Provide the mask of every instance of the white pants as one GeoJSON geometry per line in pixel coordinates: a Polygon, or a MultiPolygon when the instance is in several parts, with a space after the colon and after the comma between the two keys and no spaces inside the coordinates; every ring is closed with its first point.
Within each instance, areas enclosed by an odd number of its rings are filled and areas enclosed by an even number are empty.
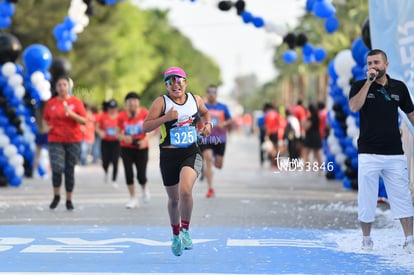
{"type": "Polygon", "coordinates": [[[379,175],[383,178],[384,183],[390,205],[391,213],[395,219],[409,217],[413,216],[413,205],[409,188],[409,183],[407,167],[407,161],[405,155],[387,155],[365,154],[358,154],[358,219],[363,222],[368,223],[373,222],[375,219],[379,187],[379,175]]]}

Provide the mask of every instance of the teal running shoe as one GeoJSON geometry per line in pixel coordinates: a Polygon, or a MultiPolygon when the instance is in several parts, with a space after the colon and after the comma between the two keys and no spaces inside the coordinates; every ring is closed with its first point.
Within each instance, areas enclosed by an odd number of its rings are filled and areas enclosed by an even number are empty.
{"type": "Polygon", "coordinates": [[[180,236],[176,235],[173,235],[171,247],[172,253],[176,256],[181,256],[183,252],[183,248],[182,243],[180,236]]]}
{"type": "Polygon", "coordinates": [[[181,229],[180,234],[180,236],[182,240],[183,248],[186,250],[191,250],[193,247],[192,239],[191,238],[188,230],[184,229],[181,229]]]}

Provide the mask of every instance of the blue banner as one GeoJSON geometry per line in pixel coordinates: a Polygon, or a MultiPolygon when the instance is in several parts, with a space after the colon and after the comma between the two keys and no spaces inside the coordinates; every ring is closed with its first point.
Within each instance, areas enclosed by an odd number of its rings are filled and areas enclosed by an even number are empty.
{"type": "MultiPolygon", "coordinates": [[[[404,81],[409,89],[412,99],[414,94],[414,1],[410,0],[369,0],[369,24],[372,48],[382,49],[387,53],[389,64],[387,72],[391,77],[404,81]]],[[[402,126],[406,126],[412,135],[402,135],[403,147],[408,160],[409,173],[411,189],[413,189],[414,175],[414,140],[413,142],[414,128],[403,111],[399,111],[405,122],[402,126]]]]}
{"type": "MultiPolygon", "coordinates": [[[[408,87],[413,98],[414,87],[414,1],[410,0],[369,0],[369,23],[372,48],[378,48],[383,50],[387,53],[389,64],[387,72],[392,77],[404,81],[408,87]]],[[[405,115],[403,115],[412,134],[414,134],[414,128],[408,121],[405,115]]]]}

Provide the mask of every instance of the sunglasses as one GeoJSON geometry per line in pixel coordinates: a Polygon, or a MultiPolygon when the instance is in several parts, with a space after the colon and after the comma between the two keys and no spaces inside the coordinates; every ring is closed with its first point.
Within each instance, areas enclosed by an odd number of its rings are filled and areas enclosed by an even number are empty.
{"type": "Polygon", "coordinates": [[[217,94],[217,90],[215,89],[208,89],[207,92],[207,94],[217,94]]]}
{"type": "Polygon", "coordinates": [[[377,93],[378,92],[384,95],[384,96],[386,100],[387,101],[391,101],[391,98],[384,88],[384,87],[379,88],[381,89],[377,89],[377,93]]]}
{"type": "Polygon", "coordinates": [[[173,84],[173,82],[177,84],[181,85],[185,84],[186,79],[182,77],[175,76],[171,76],[173,77],[168,78],[165,82],[168,87],[171,87],[173,84]]]}

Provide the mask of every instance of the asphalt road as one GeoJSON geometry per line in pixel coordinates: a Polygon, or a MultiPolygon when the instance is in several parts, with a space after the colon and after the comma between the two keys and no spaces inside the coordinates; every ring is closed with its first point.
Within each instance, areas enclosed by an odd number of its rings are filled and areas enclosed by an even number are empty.
{"type": "MultiPolygon", "coordinates": [[[[350,229],[358,227],[356,212],[345,209],[356,209],[356,192],[352,190],[345,190],[340,181],[327,180],[321,171],[315,172],[284,171],[277,173],[269,168],[268,163],[264,168],[260,167],[258,157],[258,139],[254,136],[245,137],[232,134],[227,145],[223,170],[215,170],[214,181],[216,196],[208,199],[204,196],[208,186],[205,181],[198,181],[194,189],[194,205],[192,226],[256,226],[334,229],[350,229]]],[[[125,209],[128,198],[122,166],[120,161],[119,188],[114,188],[111,183],[103,182],[103,169],[97,164],[76,167],[76,182],[73,201],[76,209],[72,212],[67,211],[62,202],[55,211],[49,210],[48,206],[52,198],[51,179],[25,179],[20,187],[4,187],[0,189],[0,225],[120,225],[165,226],[169,224],[166,205],[167,199],[161,180],[158,164],[159,154],[156,137],[151,144],[148,172],[148,185],[151,195],[151,201],[135,209],[125,209]]]]}

